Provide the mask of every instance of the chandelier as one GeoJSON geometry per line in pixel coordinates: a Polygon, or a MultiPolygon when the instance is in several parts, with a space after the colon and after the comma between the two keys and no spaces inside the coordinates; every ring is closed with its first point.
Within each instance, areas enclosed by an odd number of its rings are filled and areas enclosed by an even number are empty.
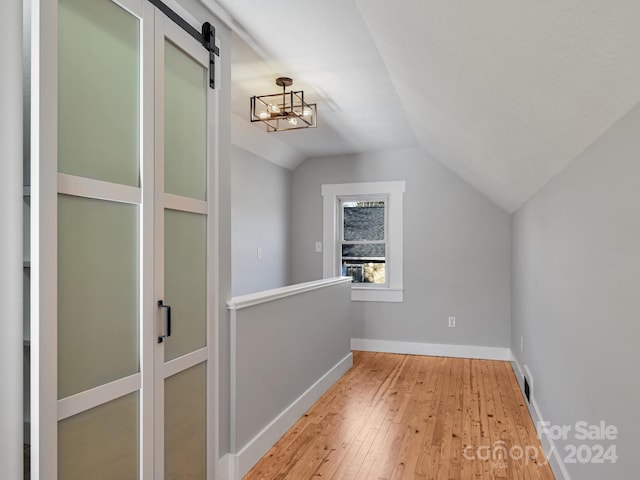
{"type": "Polygon", "coordinates": [[[280,77],[275,80],[276,85],[282,87],[282,93],[251,97],[251,105],[250,118],[251,122],[263,122],[266,126],[267,132],[272,132],[316,127],[317,113],[316,104],[309,104],[304,101],[304,91],[292,91],[286,92],[286,88],[293,84],[293,79],[286,77],[280,77]]]}

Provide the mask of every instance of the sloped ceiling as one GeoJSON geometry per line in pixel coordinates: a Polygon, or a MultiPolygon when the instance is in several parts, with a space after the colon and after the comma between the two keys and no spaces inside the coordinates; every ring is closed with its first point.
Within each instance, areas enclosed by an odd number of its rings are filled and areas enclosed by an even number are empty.
{"type": "MultiPolygon", "coordinates": [[[[281,92],[274,82],[278,76],[293,77],[295,90],[304,90],[306,101],[318,104],[318,128],[269,134],[303,153],[303,158],[389,149],[413,145],[417,146],[417,140],[407,120],[381,58],[353,1],[325,0],[321,2],[280,0],[272,1],[244,1],[224,0],[223,4],[242,26],[244,33],[233,35],[232,64],[232,113],[248,120],[250,96],[281,92]]],[[[257,123],[253,127],[264,132],[265,126],[257,123]]]]}
{"type": "Polygon", "coordinates": [[[421,145],[424,149],[510,213],[519,207],[640,100],[640,3],[636,0],[325,0],[220,0],[237,24],[240,36],[235,43],[232,69],[234,114],[247,119],[249,96],[275,92],[274,78],[281,75],[293,76],[296,88],[305,89],[305,96],[318,101],[320,128],[273,134],[305,158],[421,145]]]}

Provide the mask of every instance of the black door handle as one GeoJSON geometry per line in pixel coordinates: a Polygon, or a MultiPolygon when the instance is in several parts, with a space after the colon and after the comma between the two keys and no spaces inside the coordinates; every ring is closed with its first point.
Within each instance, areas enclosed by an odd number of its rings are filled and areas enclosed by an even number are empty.
{"type": "Polygon", "coordinates": [[[171,336],[171,306],[163,304],[163,300],[158,300],[158,307],[164,309],[165,325],[165,334],[158,337],[158,343],[162,343],[166,337],[171,336]]]}

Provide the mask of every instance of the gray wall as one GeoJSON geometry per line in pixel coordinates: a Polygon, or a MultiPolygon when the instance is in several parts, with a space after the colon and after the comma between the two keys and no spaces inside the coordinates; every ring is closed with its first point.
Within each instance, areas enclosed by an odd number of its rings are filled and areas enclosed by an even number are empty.
{"type": "MultiPolygon", "coordinates": [[[[636,376],[640,358],[640,323],[638,315],[640,308],[640,104],[593,144],[513,216],[513,309],[512,348],[521,365],[528,365],[534,379],[534,398],[543,416],[553,424],[574,426],[581,419],[595,425],[602,420],[619,428],[618,440],[591,442],[606,445],[616,444],[619,461],[615,464],[566,464],[572,478],[582,480],[621,479],[637,478],[637,458],[640,451],[640,391],[636,376]],[[520,351],[520,336],[524,336],[524,351],[520,351]]],[[[563,457],[566,444],[582,445],[571,432],[567,441],[557,441],[563,457]]]]}
{"type": "Polygon", "coordinates": [[[353,338],[431,343],[507,347],[510,342],[510,267],[511,245],[510,216],[432,158],[423,149],[406,149],[367,154],[324,158],[308,159],[294,171],[292,213],[293,251],[292,280],[295,283],[322,278],[322,254],[314,251],[315,242],[322,240],[322,208],[321,185],[325,183],[339,183],[406,180],[404,218],[404,303],[355,302],[353,306],[353,338]],[[457,328],[448,328],[448,315],[457,316],[457,328]]]}
{"type": "Polygon", "coordinates": [[[237,340],[237,449],[239,451],[321,378],[346,357],[350,354],[350,284],[341,283],[236,310],[237,340]]]}
{"type": "Polygon", "coordinates": [[[0,153],[2,172],[0,176],[0,224],[3,230],[0,240],[0,300],[2,307],[2,333],[0,337],[0,383],[2,391],[0,395],[0,478],[22,478],[22,436],[23,432],[22,415],[22,358],[23,354],[22,297],[22,87],[22,2],[18,0],[3,1],[3,11],[0,17],[0,30],[5,38],[0,47],[0,153]]]}
{"type": "Polygon", "coordinates": [[[233,144],[232,149],[231,185],[232,195],[232,292],[234,296],[247,294],[284,286],[290,284],[291,190],[291,172],[233,144]],[[257,247],[262,249],[262,260],[257,259],[257,247]]]}

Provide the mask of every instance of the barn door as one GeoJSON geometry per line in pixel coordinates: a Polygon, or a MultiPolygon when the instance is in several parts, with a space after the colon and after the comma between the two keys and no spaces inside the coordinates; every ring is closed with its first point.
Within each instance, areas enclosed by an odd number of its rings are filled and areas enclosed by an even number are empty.
{"type": "Polygon", "coordinates": [[[215,95],[208,85],[208,52],[146,0],[42,0],[34,3],[34,75],[38,75],[32,129],[32,357],[31,453],[33,478],[71,480],[214,478],[206,447],[212,432],[210,383],[211,281],[210,187],[212,176],[215,95]]]}

